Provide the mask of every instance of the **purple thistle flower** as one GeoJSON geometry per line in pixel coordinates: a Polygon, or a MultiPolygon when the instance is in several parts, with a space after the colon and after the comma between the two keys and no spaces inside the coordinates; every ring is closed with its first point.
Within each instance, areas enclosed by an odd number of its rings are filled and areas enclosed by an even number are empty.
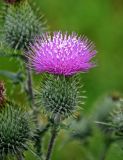
{"type": "Polygon", "coordinates": [[[13,4],[21,1],[22,0],[4,0],[5,2],[9,4],[13,4]]]}
{"type": "Polygon", "coordinates": [[[54,32],[52,36],[46,32],[43,36],[36,38],[34,44],[31,44],[29,53],[28,54],[29,61],[34,70],[38,73],[47,72],[52,74],[65,75],[65,76],[72,75],[78,72],[85,72],[89,70],[91,68],[95,66],[95,64],[91,62],[91,59],[95,56],[96,52],[96,50],[94,50],[94,45],[90,42],[89,42],[87,38],[83,37],[79,37],[74,33],[71,34],[73,35],[68,35],[67,33],[63,34],[60,32],[54,32]]]}

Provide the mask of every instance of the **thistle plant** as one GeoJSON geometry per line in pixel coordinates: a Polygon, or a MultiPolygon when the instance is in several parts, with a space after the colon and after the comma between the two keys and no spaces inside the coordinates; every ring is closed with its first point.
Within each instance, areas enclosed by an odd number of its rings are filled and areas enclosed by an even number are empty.
{"type": "MultiPolygon", "coordinates": [[[[79,37],[75,32],[70,35],[68,33],[56,32],[52,34],[48,33],[44,33],[46,29],[45,23],[42,17],[37,16],[30,4],[27,0],[4,0],[6,8],[6,10],[3,15],[4,15],[4,22],[2,27],[1,38],[1,42],[8,47],[15,51],[21,55],[21,61],[26,62],[25,71],[26,69],[26,75],[27,85],[25,89],[29,97],[29,101],[31,105],[31,109],[35,123],[35,135],[33,138],[34,142],[34,146],[36,150],[36,154],[42,158],[42,153],[41,149],[42,145],[41,142],[45,132],[50,128],[51,130],[51,137],[46,155],[46,160],[50,160],[55,140],[61,128],[63,121],[70,117],[74,117],[77,111],[81,108],[81,104],[83,104],[82,87],[83,86],[79,78],[79,73],[88,71],[96,65],[92,60],[96,53],[95,46],[85,37],[79,37]],[[32,83],[32,77],[30,68],[32,69],[37,73],[42,75],[43,79],[40,88],[37,93],[35,100],[34,95],[32,83]],[[41,112],[43,110],[47,117],[48,122],[45,127],[40,125],[39,114],[38,109],[39,104],[41,112]]],[[[28,147],[28,143],[31,137],[31,133],[30,120],[25,112],[24,113],[19,105],[9,101],[5,99],[3,86],[1,84],[0,89],[0,124],[1,122],[0,131],[0,155],[2,160],[11,156],[15,157],[19,160],[24,159],[24,152],[28,147]]],[[[83,133],[86,134],[85,130],[90,132],[89,127],[88,126],[83,129],[83,133]]],[[[16,79],[20,82],[18,74],[13,74],[16,79]]],[[[22,75],[21,83],[25,83],[23,76],[22,75]]],[[[8,72],[5,73],[8,75],[8,72]]],[[[24,71],[22,68],[22,72],[24,71]]]]}
{"type": "Polygon", "coordinates": [[[75,74],[79,72],[86,72],[96,65],[90,60],[95,56],[96,52],[94,49],[94,45],[87,40],[87,38],[83,38],[79,37],[74,33],[71,35],[66,34],[68,33],[55,32],[51,35],[48,33],[36,38],[33,44],[30,45],[30,50],[26,53],[29,60],[29,66],[34,69],[38,73],[42,73],[44,72],[48,74],[46,79],[42,86],[42,90],[39,93],[39,97],[40,101],[39,101],[44,108],[49,118],[49,114],[52,122],[52,134],[47,153],[46,160],[50,159],[53,147],[59,128],[59,127],[63,120],[74,114],[74,112],[78,109],[79,101],[81,101],[79,88],[80,84],[76,78],[75,74]]]}
{"type": "MultiPolygon", "coordinates": [[[[34,96],[33,89],[32,85],[33,85],[32,79],[32,75],[29,67],[24,65],[28,60],[25,56],[24,51],[26,50],[27,52],[29,45],[29,43],[33,42],[35,36],[40,35],[47,29],[46,24],[45,26],[46,21],[45,21],[43,16],[38,13],[38,10],[34,10],[35,7],[32,7],[28,1],[29,0],[14,0],[9,1],[6,0],[5,6],[5,10],[3,14],[4,21],[1,30],[1,40],[2,44],[10,48],[14,49],[14,53],[15,58],[18,58],[15,55],[20,54],[20,58],[18,55],[19,59],[22,76],[24,77],[23,84],[24,91],[27,93],[28,98],[29,102],[35,122],[35,126],[37,130],[41,127],[38,121],[38,108],[35,103],[34,100],[34,96]],[[23,66],[26,66],[24,68],[23,70],[23,66]]],[[[36,150],[40,150],[39,148],[40,144],[37,143],[40,143],[39,137],[37,136],[39,138],[35,139],[35,144],[38,144],[36,150]]],[[[8,78],[9,72],[5,72],[3,73],[2,71],[2,75],[7,75],[8,78]]],[[[18,76],[19,79],[16,79],[17,81],[20,80],[19,81],[22,86],[22,82],[18,76]]],[[[18,74],[14,74],[19,76],[21,76],[18,74]]],[[[20,69],[19,72],[20,74],[20,69]]]]}

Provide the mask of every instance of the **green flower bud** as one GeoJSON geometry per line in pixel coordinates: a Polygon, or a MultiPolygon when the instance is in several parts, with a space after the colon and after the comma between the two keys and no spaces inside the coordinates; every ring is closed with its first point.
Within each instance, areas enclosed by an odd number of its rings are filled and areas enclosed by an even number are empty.
{"type": "Polygon", "coordinates": [[[4,18],[5,20],[2,33],[3,33],[2,37],[2,41],[6,44],[12,48],[20,50],[23,49],[27,49],[30,42],[31,43],[33,41],[34,37],[41,34],[45,31],[46,27],[45,28],[45,23],[42,17],[38,17],[34,12],[32,8],[28,2],[27,1],[23,1],[19,3],[17,4],[19,5],[11,5],[7,7],[7,10],[5,14],[4,12],[4,18]]]}
{"type": "Polygon", "coordinates": [[[45,80],[45,81],[42,85],[42,86],[41,90],[37,96],[38,98],[38,102],[41,103],[45,110],[54,122],[59,122],[59,121],[68,117],[74,113],[78,108],[80,101],[81,97],[80,96],[80,87],[78,79],[76,76],[68,77],[57,75],[48,75],[45,80]]]}
{"type": "Polygon", "coordinates": [[[7,156],[11,155],[16,156],[14,155],[20,154],[26,149],[27,143],[30,138],[31,134],[30,126],[29,121],[29,119],[26,113],[22,111],[18,105],[12,102],[6,102],[6,103],[5,107],[1,110],[0,111],[0,159],[4,159],[7,156]]]}

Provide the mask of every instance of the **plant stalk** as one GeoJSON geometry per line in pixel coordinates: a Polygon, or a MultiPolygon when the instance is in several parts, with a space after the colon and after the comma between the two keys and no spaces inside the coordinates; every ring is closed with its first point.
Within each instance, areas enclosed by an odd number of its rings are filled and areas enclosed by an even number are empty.
{"type": "Polygon", "coordinates": [[[45,134],[48,130],[50,126],[50,123],[48,123],[42,130],[38,129],[37,128],[35,139],[35,143],[34,147],[36,148],[36,152],[38,156],[42,157],[43,155],[42,151],[43,149],[43,144],[42,146],[44,136],[45,134]]]}
{"type": "Polygon", "coordinates": [[[55,141],[58,131],[56,126],[53,126],[53,128],[51,134],[51,138],[49,143],[47,152],[46,156],[46,160],[50,160],[51,158],[51,154],[52,156],[53,149],[55,142],[55,141]]]}
{"type": "Polygon", "coordinates": [[[99,159],[100,160],[105,160],[110,147],[112,142],[111,140],[107,140],[104,145],[104,147],[99,159]]]}

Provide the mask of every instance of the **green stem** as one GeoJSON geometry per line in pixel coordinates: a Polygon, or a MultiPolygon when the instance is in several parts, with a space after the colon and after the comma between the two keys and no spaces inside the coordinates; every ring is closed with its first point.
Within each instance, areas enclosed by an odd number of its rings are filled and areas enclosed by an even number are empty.
{"type": "Polygon", "coordinates": [[[45,134],[48,130],[50,126],[50,123],[48,123],[42,130],[38,129],[37,128],[35,139],[35,143],[34,147],[36,148],[36,152],[38,156],[42,157],[43,155],[42,151],[43,149],[43,145],[42,147],[43,141],[43,139],[45,134]]]}
{"type": "Polygon", "coordinates": [[[105,160],[110,147],[112,142],[111,140],[107,140],[107,142],[106,140],[101,154],[99,160],[105,160]]]}
{"type": "MultiPolygon", "coordinates": [[[[36,106],[35,107],[34,96],[32,84],[32,76],[30,68],[27,66],[26,65],[27,79],[27,91],[29,98],[30,104],[33,112],[33,116],[36,127],[39,128],[38,115],[38,110],[36,106]]],[[[28,63],[28,59],[27,62],[25,63],[28,63]]]]}
{"type": "Polygon", "coordinates": [[[27,73],[27,82],[28,88],[29,100],[31,101],[31,105],[33,105],[30,107],[34,108],[34,96],[32,86],[32,78],[31,71],[28,66],[26,67],[27,73]]]}
{"type": "Polygon", "coordinates": [[[50,160],[51,158],[51,154],[52,156],[53,149],[55,142],[55,141],[58,131],[56,126],[53,126],[53,128],[51,134],[51,138],[49,143],[47,152],[46,156],[46,160],[50,160]]]}

